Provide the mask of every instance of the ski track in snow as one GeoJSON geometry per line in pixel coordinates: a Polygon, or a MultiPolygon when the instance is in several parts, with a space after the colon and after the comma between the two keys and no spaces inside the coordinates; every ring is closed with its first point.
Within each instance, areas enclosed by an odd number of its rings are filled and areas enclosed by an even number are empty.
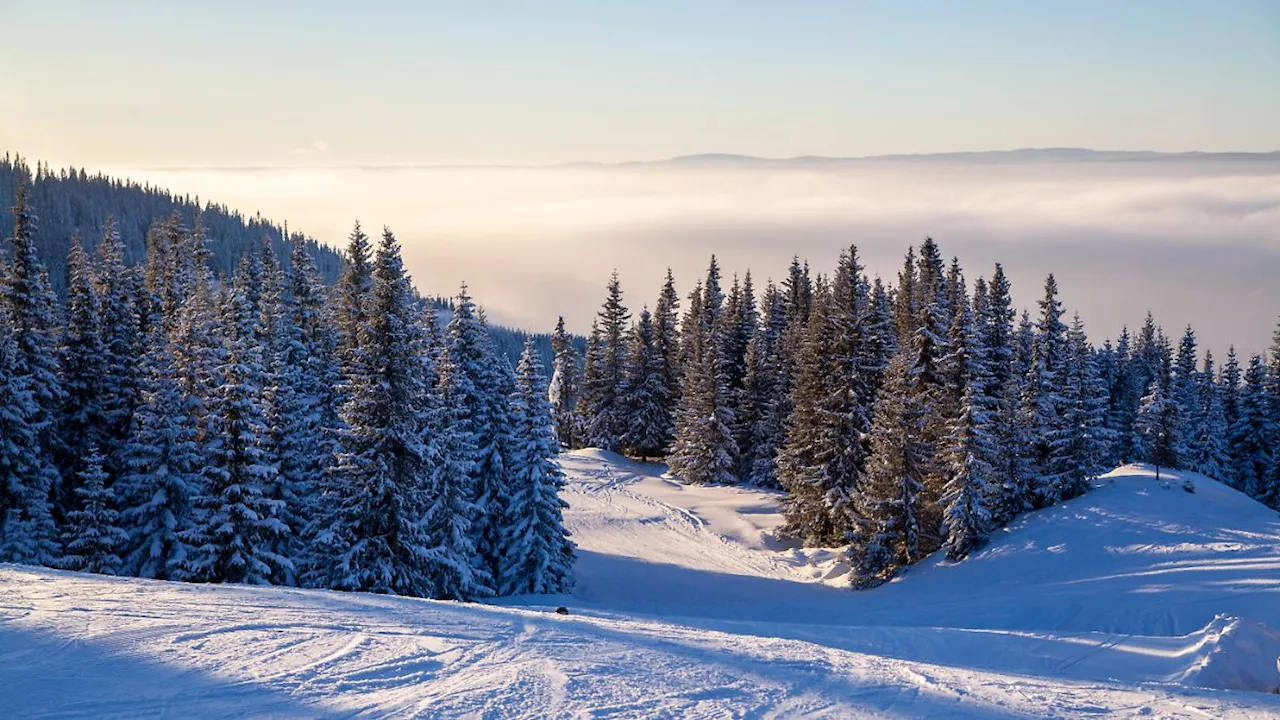
{"type": "Polygon", "coordinates": [[[777,493],[727,487],[689,487],[660,476],[662,466],[636,463],[594,450],[565,454],[567,523],[580,547],[579,587],[569,596],[507,598],[492,604],[466,604],[296,589],[185,585],[0,565],[0,716],[7,718],[468,717],[498,718],[1049,717],[1280,717],[1280,695],[1225,688],[1276,686],[1280,619],[1280,517],[1233,491],[1199,477],[1195,495],[1156,486],[1141,467],[1121,468],[1089,495],[1019,520],[961,565],[931,558],[886,587],[858,594],[844,589],[838,551],[793,548],[771,534],[780,521],[777,493]],[[562,603],[572,615],[552,613],[562,603]]]}

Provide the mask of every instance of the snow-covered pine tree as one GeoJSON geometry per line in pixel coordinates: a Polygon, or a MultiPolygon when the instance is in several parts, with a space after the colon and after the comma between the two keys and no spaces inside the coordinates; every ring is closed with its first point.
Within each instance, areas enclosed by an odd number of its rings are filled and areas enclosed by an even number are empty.
{"type": "Polygon", "coordinates": [[[65,551],[59,565],[65,569],[84,572],[114,575],[118,573],[122,562],[119,555],[129,537],[119,525],[119,515],[116,509],[116,498],[112,488],[106,485],[107,476],[103,468],[104,458],[95,446],[89,445],[81,465],[80,480],[75,491],[78,497],[75,510],[68,513],[64,538],[65,551]]]}
{"type": "Polygon", "coordinates": [[[994,527],[1002,526],[1029,506],[1024,452],[1027,443],[1020,411],[1021,377],[1017,372],[1015,361],[1017,352],[1013,323],[1015,315],[1010,294],[1010,284],[1000,264],[996,264],[986,288],[984,300],[975,311],[977,334],[973,349],[984,378],[981,394],[973,399],[991,423],[992,444],[990,448],[979,446],[978,450],[991,452],[981,458],[992,469],[991,486],[992,497],[987,501],[994,527]]]}
{"type": "Polygon", "coordinates": [[[57,306],[45,269],[39,260],[33,237],[37,219],[27,200],[27,183],[20,177],[15,190],[13,235],[9,239],[10,251],[8,267],[0,276],[0,302],[6,306],[8,336],[13,343],[10,375],[16,396],[13,407],[23,406],[17,415],[35,433],[20,469],[21,475],[12,493],[23,498],[10,507],[4,519],[5,529],[0,556],[14,562],[48,565],[56,560],[59,552],[55,526],[48,502],[48,496],[62,485],[53,454],[59,445],[56,430],[56,414],[64,396],[60,381],[56,342],[57,306]]]}
{"type": "Polygon", "coordinates": [[[20,372],[18,347],[7,304],[0,302],[0,561],[33,564],[45,564],[56,549],[50,536],[53,531],[53,520],[48,499],[49,489],[43,474],[36,420],[40,417],[41,411],[32,389],[30,375],[20,372]]]}
{"type": "MultiPolygon", "coordinates": [[[[430,562],[434,545],[426,517],[432,481],[425,418],[427,381],[420,356],[422,331],[409,279],[404,273],[398,244],[390,231],[385,229],[372,266],[373,288],[361,299],[363,318],[353,350],[344,361],[350,370],[349,386],[341,412],[346,427],[338,431],[339,447],[320,502],[325,511],[312,543],[315,559],[308,573],[309,584],[338,589],[425,596],[433,593],[430,562]]],[[[355,293],[358,283],[347,288],[355,293]]]]}
{"type": "Polygon", "coordinates": [[[1115,465],[1133,462],[1139,457],[1138,449],[1135,445],[1133,428],[1140,399],[1134,374],[1134,361],[1132,356],[1130,335],[1126,326],[1122,331],[1115,348],[1114,367],[1109,388],[1107,426],[1113,439],[1107,464],[1115,465]]]}
{"type": "Polygon", "coordinates": [[[770,488],[778,487],[775,471],[775,463],[778,450],[784,440],[785,414],[784,383],[782,375],[782,355],[780,347],[787,323],[785,297],[774,283],[768,282],[763,297],[764,319],[749,343],[745,361],[744,396],[739,411],[738,421],[749,424],[750,432],[745,444],[739,443],[742,478],[749,484],[770,488]]]}
{"type": "Polygon", "coordinates": [[[876,406],[870,434],[870,451],[863,488],[857,499],[858,525],[850,552],[850,562],[854,570],[853,585],[860,588],[872,587],[891,579],[901,569],[927,554],[921,536],[927,513],[925,491],[928,476],[937,472],[935,448],[924,431],[930,406],[927,395],[920,391],[920,371],[911,352],[895,356],[889,364],[876,406]]]}
{"type": "Polygon", "coordinates": [[[1062,309],[1055,277],[1051,273],[1046,279],[1043,298],[1038,303],[1040,311],[1031,352],[1030,365],[1022,391],[1023,416],[1031,442],[1028,450],[1030,478],[1028,484],[1032,506],[1039,508],[1047,507],[1061,500],[1058,484],[1054,482],[1053,455],[1053,438],[1058,435],[1065,422],[1062,413],[1066,402],[1062,395],[1067,342],[1066,337],[1067,326],[1062,322],[1062,309]]]}
{"type": "Polygon", "coordinates": [[[1272,495],[1268,475],[1271,469],[1273,448],[1269,445],[1273,432],[1269,411],[1265,368],[1261,356],[1253,355],[1244,374],[1244,381],[1239,393],[1238,414],[1228,431],[1229,446],[1234,468],[1234,474],[1238,489],[1254,498],[1275,504],[1280,498],[1272,495]]]}
{"type": "MultiPolygon", "coordinates": [[[[979,367],[975,362],[955,419],[952,424],[948,454],[949,477],[942,496],[943,549],[952,561],[962,560],[987,541],[992,518],[987,504],[995,494],[991,486],[994,473],[984,459],[994,452],[994,439],[989,433],[992,419],[985,414],[980,400],[982,379],[979,367]]],[[[966,351],[957,349],[952,354],[966,351]]]]}
{"type": "Polygon", "coordinates": [[[358,346],[361,330],[367,321],[366,304],[373,287],[373,271],[369,239],[357,221],[348,239],[348,245],[345,253],[343,270],[338,280],[334,295],[334,324],[338,332],[338,348],[337,353],[341,366],[343,377],[348,377],[358,370],[355,365],[359,363],[358,346]]]}
{"type": "MultiPolygon", "coordinates": [[[[741,410],[744,403],[744,385],[747,372],[746,357],[748,346],[757,329],[759,322],[759,314],[751,272],[747,271],[741,284],[736,275],[724,310],[723,351],[724,357],[722,363],[727,393],[727,400],[733,420],[731,430],[737,448],[745,448],[749,440],[754,419],[743,416],[741,410]]],[[[740,452],[735,455],[735,476],[745,478],[749,471],[750,453],[740,452]]]]}
{"type": "Polygon", "coordinates": [[[552,377],[548,389],[548,396],[552,409],[555,431],[561,447],[568,449],[579,447],[579,417],[577,408],[578,404],[579,378],[579,361],[578,354],[565,330],[563,317],[559,317],[551,340],[554,356],[552,377]]]}
{"type": "Polygon", "coordinates": [[[690,483],[733,483],[737,451],[730,428],[733,418],[729,405],[723,359],[723,294],[720,289],[720,271],[713,255],[708,271],[706,284],[695,288],[683,335],[685,360],[680,403],[675,417],[676,431],[668,461],[670,472],[690,483]]]}
{"type": "Polygon", "coordinates": [[[1203,366],[1197,380],[1195,404],[1192,410],[1192,418],[1188,425],[1194,435],[1187,441],[1188,453],[1184,458],[1184,464],[1191,469],[1207,476],[1224,482],[1229,476],[1230,459],[1227,449],[1228,428],[1224,412],[1220,389],[1215,381],[1216,369],[1211,351],[1206,351],[1203,366]]]}
{"type": "Polygon", "coordinates": [[[588,444],[608,450],[617,450],[626,425],[625,411],[620,393],[626,361],[626,332],[631,315],[623,303],[619,277],[615,269],[607,286],[607,296],[597,316],[598,325],[593,328],[593,334],[598,329],[596,341],[597,362],[591,363],[585,380],[587,387],[582,398],[588,444]]]}
{"type": "Polygon", "coordinates": [[[786,534],[812,545],[837,545],[846,541],[845,534],[852,527],[853,517],[849,503],[859,480],[857,469],[862,460],[862,446],[851,447],[843,436],[837,404],[841,397],[848,398],[853,392],[837,387],[847,381],[836,347],[837,322],[832,317],[838,312],[826,279],[820,275],[814,285],[807,332],[796,359],[797,374],[791,389],[791,412],[786,425],[786,435],[777,457],[777,479],[787,495],[783,502],[786,534]],[[850,463],[843,455],[847,452],[859,454],[850,463]],[[833,493],[838,501],[839,513],[831,500],[833,493]]]}
{"type": "Polygon", "coordinates": [[[480,570],[477,575],[491,588],[497,589],[502,558],[506,556],[511,538],[503,532],[510,522],[508,504],[512,496],[510,463],[514,452],[513,423],[509,401],[515,390],[515,376],[507,359],[496,351],[482,309],[476,313],[479,324],[482,356],[481,373],[477,378],[476,409],[471,415],[477,453],[473,484],[476,513],[472,527],[480,570]]]}
{"type": "Polygon", "coordinates": [[[66,319],[59,348],[61,376],[64,397],[59,413],[59,467],[63,480],[61,492],[56,499],[58,513],[62,517],[79,506],[79,496],[75,491],[79,484],[80,471],[89,455],[88,449],[101,447],[106,438],[105,398],[108,361],[103,341],[101,309],[98,296],[92,282],[92,272],[78,233],[73,239],[68,259],[69,280],[67,292],[66,319]]]}
{"type": "MultiPolygon", "coordinates": [[[[264,412],[270,435],[271,462],[277,466],[276,481],[266,489],[267,498],[284,503],[276,515],[290,531],[277,537],[276,554],[301,559],[303,541],[315,530],[309,526],[315,515],[312,504],[322,490],[323,478],[333,457],[335,432],[338,425],[335,388],[338,382],[335,333],[325,318],[326,293],[301,235],[291,236],[291,265],[283,280],[284,290],[276,302],[267,302],[264,310],[277,306],[276,317],[264,317],[263,327],[271,328],[271,369],[275,387],[265,394],[264,412]]],[[[278,584],[293,584],[297,578],[288,573],[272,580],[278,584]]]]}
{"type": "MultiPolygon", "coordinates": [[[[534,343],[528,340],[517,368],[516,390],[511,398],[514,446],[511,471],[511,495],[508,507],[507,539],[498,577],[499,595],[565,593],[572,585],[572,568],[575,557],[574,546],[563,524],[562,511],[569,506],[557,494],[563,485],[563,475],[555,459],[558,449],[551,427],[550,409],[541,389],[545,382],[534,343]]],[[[641,324],[648,326],[643,332],[651,346],[653,331],[648,309],[641,313],[641,324]]],[[[661,362],[650,362],[655,380],[660,382],[661,362]]],[[[657,353],[651,352],[649,357],[661,360],[657,353]]]]}
{"type": "Polygon", "coordinates": [[[869,427],[869,408],[864,404],[876,391],[867,385],[870,378],[860,371],[868,362],[865,333],[869,299],[867,285],[857,258],[857,248],[843,250],[830,286],[815,287],[810,315],[810,327],[798,358],[798,373],[792,393],[792,416],[787,425],[788,436],[779,455],[778,479],[791,495],[784,503],[789,532],[816,544],[844,543],[854,524],[853,500],[865,469],[866,451],[864,439],[869,427]]]}
{"type": "Polygon", "coordinates": [[[1048,475],[1051,495],[1059,501],[1071,499],[1088,491],[1093,480],[1103,471],[1109,437],[1105,426],[1106,391],[1098,374],[1093,351],[1088,342],[1082,322],[1077,313],[1067,333],[1065,353],[1059,376],[1061,401],[1061,423],[1055,427],[1049,441],[1048,475]]]}
{"type": "Polygon", "coordinates": [[[174,359],[160,328],[156,327],[150,336],[142,363],[139,402],[130,436],[123,450],[124,473],[115,486],[120,500],[122,525],[129,535],[122,574],[159,579],[182,579],[189,546],[184,536],[192,523],[192,497],[202,491],[201,473],[204,460],[199,451],[197,419],[191,416],[177,379],[174,359]]]}
{"type": "Polygon", "coordinates": [[[873,407],[889,361],[898,350],[898,339],[895,333],[892,312],[892,302],[889,292],[877,276],[870,287],[867,314],[863,324],[864,343],[858,369],[864,379],[860,384],[861,388],[872,391],[869,396],[862,398],[863,405],[869,412],[873,407]]]}
{"type": "Polygon", "coordinates": [[[1178,455],[1182,458],[1189,457],[1192,453],[1189,444],[1198,433],[1192,425],[1196,415],[1194,411],[1197,404],[1199,377],[1197,366],[1198,359],[1196,337],[1192,327],[1187,325],[1178,346],[1172,369],[1172,376],[1169,391],[1170,398],[1179,404],[1178,455]]]}
{"type": "Polygon", "coordinates": [[[192,547],[186,562],[187,579],[202,582],[268,584],[274,578],[292,578],[292,560],[277,553],[281,538],[291,530],[279,517],[285,502],[268,496],[268,490],[277,482],[276,469],[266,451],[268,432],[263,413],[263,382],[267,375],[262,352],[260,319],[246,291],[254,277],[237,277],[221,310],[226,348],[224,363],[218,369],[220,384],[209,402],[210,440],[206,445],[203,489],[195,498],[195,521],[185,537],[192,547]]]}
{"type": "Polygon", "coordinates": [[[1229,485],[1238,490],[1242,488],[1236,477],[1237,456],[1232,431],[1240,417],[1240,403],[1242,375],[1234,346],[1229,346],[1227,360],[1222,369],[1219,381],[1219,386],[1223,407],[1223,414],[1227,429],[1227,451],[1228,461],[1225,471],[1226,478],[1221,478],[1229,485]]]}
{"type": "Polygon", "coordinates": [[[657,351],[656,328],[647,307],[641,311],[638,321],[631,330],[629,351],[623,385],[624,413],[627,425],[621,440],[621,448],[629,455],[643,459],[660,457],[670,440],[673,430],[666,412],[666,404],[663,359],[657,351]]]}
{"type": "Polygon", "coordinates": [[[510,494],[506,466],[512,451],[509,408],[500,408],[502,384],[485,326],[464,286],[458,295],[447,333],[447,343],[440,369],[440,383],[447,407],[449,429],[443,451],[444,464],[434,502],[439,507],[428,514],[433,542],[448,542],[448,559],[442,556],[435,566],[438,587],[447,588],[446,597],[472,599],[495,593],[497,562],[504,555],[506,538],[503,533],[510,494]],[[466,571],[449,563],[470,563],[466,571]]]}
{"type": "Polygon", "coordinates": [[[1135,433],[1141,443],[1140,448],[1146,461],[1159,467],[1172,468],[1180,467],[1177,452],[1178,443],[1177,434],[1179,426],[1177,404],[1167,397],[1163,384],[1157,374],[1152,379],[1147,391],[1143,396],[1135,422],[1135,433]]]}
{"type": "Polygon", "coordinates": [[[156,335],[150,339],[169,343],[172,354],[172,371],[183,396],[183,416],[195,424],[198,431],[195,439],[202,445],[209,440],[208,415],[208,404],[221,382],[217,370],[225,361],[226,348],[223,343],[221,322],[218,312],[219,301],[211,271],[203,266],[199,269],[194,288],[181,304],[178,317],[171,325],[156,325],[156,335]],[[167,333],[164,327],[172,327],[172,334],[167,333]]]}
{"type": "MultiPolygon", "coordinates": [[[[681,378],[679,322],[679,297],[676,291],[673,276],[669,267],[664,282],[656,302],[653,314],[653,321],[655,329],[655,349],[663,363],[663,381],[665,402],[664,411],[670,427],[674,428],[674,413],[678,404],[681,378]]],[[[663,450],[665,454],[670,443],[670,438],[663,450]]]]}
{"type": "Polygon", "coordinates": [[[103,350],[106,357],[106,366],[102,383],[103,392],[102,405],[104,426],[102,451],[105,457],[104,466],[110,478],[115,479],[123,475],[124,461],[122,453],[130,432],[132,417],[138,402],[138,386],[141,375],[140,363],[143,351],[137,311],[138,279],[133,269],[126,266],[124,258],[124,246],[114,219],[108,216],[102,240],[98,247],[94,287],[100,302],[103,350]]]}

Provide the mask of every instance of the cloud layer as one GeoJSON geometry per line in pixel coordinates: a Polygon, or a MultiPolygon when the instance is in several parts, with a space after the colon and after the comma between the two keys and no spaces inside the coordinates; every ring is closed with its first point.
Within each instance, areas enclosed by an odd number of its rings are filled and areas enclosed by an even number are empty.
{"type": "Polygon", "coordinates": [[[391,226],[404,245],[407,266],[425,292],[450,293],[464,279],[498,320],[525,327],[548,329],[560,314],[579,332],[588,328],[610,270],[617,266],[632,306],[651,303],[668,264],[685,292],[714,252],[730,273],[751,269],[758,281],[781,275],[793,254],[809,258],[817,270],[829,270],[841,246],[857,243],[870,272],[892,279],[907,246],[929,235],[960,259],[971,279],[1003,261],[1015,284],[1015,301],[1032,306],[1045,273],[1057,272],[1067,308],[1080,311],[1094,339],[1116,336],[1122,324],[1135,325],[1150,308],[1171,333],[1192,322],[1203,342],[1221,354],[1232,341],[1246,351],[1263,350],[1280,311],[1280,163],[1270,161],[1131,163],[865,163],[854,166],[738,168],[686,166],[515,168],[312,169],[128,172],[132,176],[279,219],[339,246],[357,217],[368,227],[391,226]]]}

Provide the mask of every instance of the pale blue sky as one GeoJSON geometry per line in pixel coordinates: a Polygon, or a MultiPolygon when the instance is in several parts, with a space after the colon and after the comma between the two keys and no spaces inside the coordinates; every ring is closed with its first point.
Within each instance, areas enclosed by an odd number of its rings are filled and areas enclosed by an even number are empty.
{"type": "Polygon", "coordinates": [[[667,1],[525,2],[77,2],[53,0],[0,0],[5,29],[0,58],[6,101],[0,116],[0,147],[59,162],[105,166],[263,165],[426,162],[509,163],[649,159],[708,151],[763,155],[856,155],[1048,146],[1172,150],[1280,150],[1280,2],[1273,0],[826,2],[667,1]]]}

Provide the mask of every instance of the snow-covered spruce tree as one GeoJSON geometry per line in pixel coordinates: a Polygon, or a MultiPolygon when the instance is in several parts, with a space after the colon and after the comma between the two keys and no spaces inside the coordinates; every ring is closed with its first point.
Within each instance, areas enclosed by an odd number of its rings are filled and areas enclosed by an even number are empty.
{"type": "Polygon", "coordinates": [[[1223,407],[1223,413],[1227,428],[1227,449],[1228,463],[1225,469],[1226,478],[1221,478],[1229,485],[1238,490],[1242,488],[1236,476],[1237,454],[1232,432],[1240,417],[1240,410],[1242,375],[1234,346],[1229,346],[1227,360],[1222,369],[1219,384],[1223,407]]]}
{"type": "Polygon", "coordinates": [[[989,433],[991,418],[985,416],[979,401],[981,379],[972,375],[960,405],[957,418],[953,421],[948,452],[949,477],[943,493],[943,549],[951,560],[956,561],[963,559],[987,541],[992,516],[986,504],[994,494],[991,488],[992,470],[983,459],[992,453],[993,439],[989,433]]]}
{"type": "Polygon", "coordinates": [[[1224,482],[1229,476],[1230,458],[1227,449],[1228,429],[1219,388],[1215,380],[1216,369],[1211,351],[1206,352],[1202,369],[1197,380],[1195,403],[1192,409],[1192,417],[1188,425],[1193,435],[1186,443],[1188,453],[1184,457],[1184,465],[1192,470],[1224,482]]]}
{"type": "Polygon", "coordinates": [[[449,429],[443,454],[445,465],[433,500],[441,508],[430,515],[432,525],[443,525],[443,530],[431,530],[432,539],[439,543],[442,536],[450,543],[449,562],[469,564],[466,569],[441,565],[437,570],[440,586],[451,588],[445,596],[469,600],[495,593],[498,560],[504,553],[506,510],[510,496],[506,465],[512,451],[509,409],[499,408],[499,401],[505,402],[494,354],[484,325],[464,285],[458,296],[447,332],[447,342],[440,370],[440,383],[447,408],[449,429]]]}
{"type": "MultiPolygon", "coordinates": [[[[1021,376],[1017,374],[1015,362],[1016,348],[1013,324],[1015,316],[1010,295],[1010,285],[1001,265],[996,264],[980,308],[976,310],[977,337],[973,350],[980,363],[984,381],[981,395],[975,399],[991,423],[992,445],[989,449],[990,453],[982,458],[992,470],[991,497],[988,504],[994,526],[1001,526],[1026,509],[1029,503],[1025,457],[1027,442],[1020,412],[1021,376]]],[[[979,451],[989,450],[980,446],[979,451]]]]}
{"type": "MultiPolygon", "coordinates": [[[[432,594],[430,558],[433,545],[426,519],[430,476],[424,418],[426,381],[418,352],[422,333],[408,277],[404,273],[397,242],[391,232],[385,229],[372,268],[373,284],[359,311],[363,319],[354,345],[347,345],[348,390],[340,413],[345,426],[338,433],[339,445],[319,502],[322,515],[311,544],[314,559],[306,577],[309,584],[337,589],[424,596],[432,594]]],[[[342,302],[356,302],[355,296],[342,302]]]]}
{"type": "Polygon", "coordinates": [[[232,285],[222,309],[226,354],[218,373],[221,383],[209,402],[210,438],[206,445],[203,489],[195,498],[195,521],[185,537],[192,547],[186,562],[187,579],[204,582],[266,584],[274,578],[292,577],[292,560],[275,552],[289,529],[279,518],[284,502],[268,496],[267,491],[276,481],[276,469],[267,454],[268,429],[264,421],[262,387],[266,375],[260,342],[259,323],[245,286],[252,279],[240,277],[232,285]]]}
{"type": "Polygon", "coordinates": [[[349,377],[357,370],[356,365],[360,362],[358,347],[361,331],[367,319],[366,303],[372,290],[374,280],[369,239],[357,221],[350,235],[345,253],[343,270],[338,280],[333,299],[334,325],[337,329],[338,337],[337,353],[341,366],[343,378],[349,377]]]}
{"type": "Polygon", "coordinates": [[[1053,477],[1053,439],[1060,431],[1064,423],[1062,413],[1066,402],[1062,395],[1067,342],[1066,337],[1067,326],[1062,322],[1062,309],[1055,278],[1051,273],[1046,279],[1043,298],[1038,302],[1040,311],[1031,352],[1030,365],[1022,391],[1023,418],[1031,441],[1028,449],[1030,501],[1035,508],[1046,507],[1060,501],[1059,488],[1053,477]]]}
{"type": "Polygon", "coordinates": [[[836,324],[831,317],[836,311],[829,286],[820,275],[814,285],[807,332],[796,361],[797,373],[791,391],[791,412],[786,425],[786,437],[777,457],[777,479],[787,495],[783,502],[786,534],[813,545],[835,545],[845,542],[845,532],[852,526],[847,499],[855,488],[859,477],[838,475],[835,471],[846,469],[840,455],[845,449],[838,418],[832,411],[832,390],[837,396],[850,393],[836,388],[843,380],[835,347],[836,324]],[[842,513],[838,517],[827,496],[834,492],[840,495],[842,513]]]}
{"type": "Polygon", "coordinates": [[[630,345],[623,385],[624,415],[627,424],[621,440],[621,448],[629,455],[645,459],[660,456],[670,440],[673,429],[666,411],[666,404],[663,359],[657,352],[655,327],[648,309],[644,308],[630,334],[630,345]]]}
{"type": "Polygon", "coordinates": [[[224,362],[226,350],[222,337],[223,330],[217,307],[219,302],[211,272],[206,267],[200,267],[194,288],[182,303],[176,321],[170,325],[172,331],[166,335],[165,324],[157,325],[151,341],[169,342],[172,355],[172,373],[182,393],[184,407],[182,414],[197,427],[196,441],[202,445],[209,440],[208,404],[221,381],[217,371],[224,362]]]}
{"type": "Polygon", "coordinates": [[[1193,328],[1188,324],[1178,345],[1173,364],[1169,395],[1179,406],[1179,421],[1177,454],[1181,458],[1187,458],[1193,453],[1189,444],[1198,433],[1192,424],[1196,418],[1195,408],[1197,404],[1199,377],[1197,365],[1197,344],[1193,328]]]}
{"type": "Polygon", "coordinates": [[[579,447],[579,417],[578,413],[579,369],[579,361],[578,354],[565,330],[563,317],[559,317],[552,338],[552,345],[554,356],[552,376],[548,388],[548,396],[552,409],[555,431],[561,447],[568,449],[579,447]]]}
{"type": "Polygon", "coordinates": [[[1115,347],[1115,366],[1109,388],[1109,398],[1107,424],[1113,439],[1107,464],[1116,465],[1137,461],[1140,452],[1134,442],[1134,424],[1140,399],[1140,391],[1136,386],[1135,370],[1131,347],[1131,340],[1128,329],[1124,327],[1115,347]]]}
{"type": "Polygon", "coordinates": [[[202,490],[201,474],[204,460],[199,451],[197,419],[191,416],[176,377],[174,359],[159,327],[151,333],[141,367],[142,373],[138,406],[130,436],[122,452],[124,473],[115,485],[120,502],[122,525],[129,535],[122,574],[167,580],[185,578],[184,566],[189,548],[185,536],[192,523],[192,497],[202,490]]]}
{"type": "Polygon", "coordinates": [[[1271,467],[1273,450],[1269,443],[1274,431],[1269,412],[1265,369],[1261,356],[1253,355],[1244,374],[1244,382],[1240,390],[1237,417],[1228,430],[1229,446],[1234,468],[1235,479],[1239,489],[1250,496],[1274,505],[1280,499],[1270,492],[1268,477],[1271,467]]]}
{"type": "MultiPolygon", "coordinates": [[[[745,402],[744,388],[747,371],[746,358],[748,346],[759,325],[759,314],[752,277],[748,270],[740,284],[736,275],[725,306],[722,363],[728,402],[733,419],[731,430],[737,449],[745,448],[749,442],[754,419],[743,415],[741,409],[745,402]]],[[[735,477],[744,478],[749,474],[750,453],[738,452],[736,456],[735,477]]]]}
{"type": "Polygon", "coordinates": [[[56,500],[62,517],[79,506],[77,489],[83,461],[89,456],[89,447],[101,447],[106,437],[105,401],[108,360],[103,341],[101,310],[97,293],[93,286],[91,269],[79,235],[75,235],[68,259],[69,281],[67,292],[66,318],[59,349],[62,385],[64,397],[59,413],[59,466],[63,481],[61,492],[56,500]]]}
{"type": "Polygon", "coordinates": [[[857,500],[858,527],[850,551],[850,562],[854,570],[853,585],[860,588],[871,587],[889,580],[902,568],[924,557],[928,552],[920,540],[927,513],[925,488],[931,474],[937,474],[937,457],[935,447],[925,432],[928,412],[932,412],[928,396],[921,392],[920,373],[911,354],[900,354],[891,361],[875,407],[865,479],[857,500]]]}
{"type": "MultiPolygon", "coordinates": [[[[333,457],[335,434],[338,423],[335,388],[338,382],[335,333],[325,318],[326,292],[300,234],[290,238],[292,263],[284,279],[285,289],[276,303],[268,302],[264,310],[277,306],[275,317],[264,317],[263,327],[270,328],[271,368],[275,386],[266,393],[265,417],[270,433],[271,462],[277,466],[276,481],[267,488],[267,497],[285,503],[278,516],[290,532],[277,538],[276,553],[288,557],[302,557],[301,544],[312,533],[308,526],[315,515],[312,504],[321,491],[324,475],[333,457]]],[[[273,582],[292,584],[296,578],[289,576],[274,578],[273,582]]]]}
{"type": "Polygon", "coordinates": [[[864,343],[858,369],[863,378],[859,386],[870,391],[870,396],[862,398],[863,406],[869,411],[873,407],[890,359],[898,352],[898,341],[893,323],[892,302],[888,291],[877,276],[873,282],[869,291],[867,314],[863,329],[864,343]]]}
{"type": "Polygon", "coordinates": [[[41,471],[43,460],[40,453],[36,420],[40,417],[41,411],[32,389],[30,376],[20,372],[18,349],[7,304],[0,303],[0,561],[33,564],[47,563],[57,547],[51,540],[53,524],[46,480],[41,471]]]}
{"type": "Polygon", "coordinates": [[[1059,379],[1061,399],[1061,424],[1056,427],[1050,439],[1048,478],[1051,495],[1059,501],[1073,498],[1088,491],[1093,480],[1103,471],[1109,437],[1105,425],[1106,391],[1098,375],[1093,351],[1089,344],[1080,317],[1076,315],[1067,333],[1065,355],[1059,379]]]}
{"type": "MultiPolygon", "coordinates": [[[[545,382],[534,344],[528,340],[517,368],[516,391],[511,397],[514,445],[511,473],[511,494],[505,531],[508,536],[498,578],[499,595],[563,593],[572,586],[572,568],[575,557],[574,546],[563,524],[562,511],[569,506],[557,494],[563,485],[563,475],[556,463],[557,444],[551,429],[550,409],[541,389],[545,382]]],[[[641,314],[642,323],[652,326],[647,310],[641,314]]],[[[660,365],[654,363],[655,377],[660,377],[660,365]]],[[[645,334],[652,335],[652,327],[645,334]]]]}
{"type": "Polygon", "coordinates": [[[763,304],[765,319],[749,343],[745,361],[744,396],[739,409],[739,422],[749,423],[750,433],[745,445],[740,444],[740,466],[745,469],[744,481],[759,487],[773,488],[778,487],[775,470],[777,452],[784,440],[785,417],[783,408],[785,407],[781,344],[787,321],[785,299],[777,286],[771,282],[766,285],[763,304]]]}
{"type": "MultiPolygon", "coordinates": [[[[662,374],[665,400],[664,413],[668,420],[668,425],[674,429],[674,413],[678,404],[681,378],[679,323],[679,297],[676,291],[672,273],[669,267],[666,276],[655,305],[653,316],[655,335],[654,343],[656,352],[662,360],[662,374]]],[[[665,455],[671,441],[670,436],[662,450],[665,455]]]]}
{"type": "Polygon", "coordinates": [[[864,386],[868,378],[861,373],[865,349],[864,323],[868,312],[867,288],[853,247],[843,251],[830,287],[823,283],[815,285],[807,334],[798,359],[798,374],[792,389],[792,412],[787,427],[787,436],[778,460],[778,479],[790,495],[784,503],[788,532],[815,544],[844,543],[854,523],[853,497],[858,491],[865,465],[864,437],[869,425],[868,410],[862,403],[875,391],[864,386]]]}
{"type": "Polygon", "coordinates": [[[733,473],[737,454],[730,428],[733,418],[730,410],[722,356],[723,340],[723,294],[720,289],[719,269],[713,256],[708,272],[706,284],[695,289],[697,302],[692,302],[683,335],[685,362],[680,404],[677,410],[675,435],[668,461],[671,473],[691,483],[736,483],[733,473]]]}
{"type": "Polygon", "coordinates": [[[1140,441],[1140,449],[1148,462],[1159,467],[1172,468],[1180,467],[1177,452],[1178,443],[1177,434],[1179,426],[1177,403],[1167,397],[1164,387],[1157,376],[1153,378],[1142,400],[1135,422],[1135,433],[1140,441]]]}
{"type": "Polygon", "coordinates": [[[37,219],[27,200],[26,181],[18,180],[12,212],[15,221],[8,266],[0,276],[0,302],[6,306],[6,333],[12,342],[12,358],[9,362],[11,382],[17,394],[12,405],[23,408],[16,414],[35,435],[26,442],[25,461],[8,472],[21,474],[11,492],[15,503],[6,512],[0,556],[11,562],[48,565],[58,558],[58,544],[48,496],[62,485],[53,454],[57,448],[56,413],[63,399],[56,347],[57,307],[45,269],[39,261],[33,237],[37,219]]]}
{"type": "Polygon", "coordinates": [[[129,436],[133,414],[138,404],[138,385],[141,374],[140,364],[143,353],[137,310],[138,279],[134,269],[127,267],[124,258],[124,246],[113,218],[108,217],[102,240],[98,247],[96,268],[93,281],[101,311],[102,340],[106,363],[102,385],[103,442],[104,466],[110,478],[115,479],[123,474],[123,449],[129,436]]]}
{"type": "Polygon", "coordinates": [[[593,327],[596,355],[588,365],[582,402],[587,444],[607,450],[617,450],[626,425],[625,411],[620,393],[626,361],[626,345],[625,338],[630,315],[622,300],[622,291],[616,269],[608,282],[606,299],[597,315],[598,325],[593,327]]]}
{"type": "Polygon", "coordinates": [[[103,468],[104,459],[95,446],[90,445],[81,465],[80,480],[75,491],[78,497],[77,509],[68,513],[64,536],[65,550],[59,566],[69,570],[112,575],[118,574],[122,562],[119,556],[129,536],[120,528],[115,495],[112,488],[106,485],[107,476],[103,468]]]}

